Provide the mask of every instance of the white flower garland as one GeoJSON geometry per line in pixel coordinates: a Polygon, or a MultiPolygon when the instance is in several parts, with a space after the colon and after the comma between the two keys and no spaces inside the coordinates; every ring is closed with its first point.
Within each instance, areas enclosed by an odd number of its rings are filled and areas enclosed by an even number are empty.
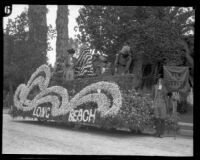
{"type": "MultiPolygon", "coordinates": [[[[110,102],[107,96],[105,97],[107,98],[98,98],[101,96],[106,94],[100,93],[95,93],[100,96],[95,96],[94,98],[90,98],[89,95],[87,99],[86,97],[87,102],[97,102],[99,103],[98,106],[99,107],[98,110],[103,113],[102,116],[104,116],[108,114],[117,114],[117,113],[122,105],[122,98],[118,85],[114,83],[102,81],[100,82],[94,83],[86,87],[77,94],[76,94],[74,98],[71,99],[70,103],[72,104],[79,100],[84,96],[92,91],[96,91],[99,89],[103,90],[110,94],[113,98],[113,104],[109,110],[110,102]],[[102,107],[101,108],[99,104],[104,104],[105,106],[102,107]],[[104,100],[103,101],[103,102],[100,101],[104,100]]],[[[84,102],[80,101],[80,105],[81,104],[84,102]]],[[[75,105],[71,105],[75,107],[77,106],[75,105]]]]}
{"type": "Polygon", "coordinates": [[[51,75],[50,68],[46,65],[42,65],[33,73],[27,84],[28,85],[23,84],[19,85],[17,89],[16,90],[14,97],[14,103],[17,108],[22,110],[24,111],[28,111],[32,109],[31,104],[30,106],[31,101],[27,99],[28,95],[33,88],[34,86],[38,85],[41,91],[46,89],[49,83],[50,79],[50,73],[51,75]],[[37,77],[40,72],[44,72],[46,76],[45,78],[41,76],[37,77]],[[18,97],[20,98],[17,98],[18,97]]]}
{"type": "Polygon", "coordinates": [[[29,111],[40,105],[44,103],[52,103],[52,108],[51,112],[52,116],[57,116],[66,114],[71,110],[82,104],[89,102],[95,102],[98,106],[98,110],[101,114],[101,116],[112,115],[116,115],[122,105],[122,97],[118,85],[112,82],[107,82],[103,81],[92,84],[86,87],[78,93],[69,101],[69,97],[68,93],[66,89],[60,86],[55,86],[47,88],[49,83],[51,74],[50,69],[47,65],[41,65],[33,74],[27,84],[27,85],[23,84],[19,85],[15,92],[14,99],[14,103],[17,108],[24,111],[29,111]],[[39,89],[40,89],[40,93],[34,97],[33,101],[28,99],[27,98],[31,90],[38,85],[39,89]],[[98,91],[104,91],[109,94],[113,97],[113,102],[110,108],[110,99],[103,93],[98,91]],[[61,102],[56,95],[48,95],[51,93],[55,93],[62,97],[61,102]],[[45,77],[41,76],[37,77],[40,72],[45,72],[45,77]],[[91,93],[92,90],[98,93],[91,93]]]}

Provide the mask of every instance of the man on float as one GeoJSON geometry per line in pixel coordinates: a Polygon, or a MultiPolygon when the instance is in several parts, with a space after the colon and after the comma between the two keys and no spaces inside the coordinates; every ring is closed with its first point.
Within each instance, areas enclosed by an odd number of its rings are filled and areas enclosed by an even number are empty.
{"type": "Polygon", "coordinates": [[[119,52],[119,53],[116,54],[115,65],[115,74],[124,75],[124,74],[128,74],[129,72],[129,68],[131,64],[132,60],[131,51],[130,46],[128,42],[125,42],[122,48],[119,52]]]}

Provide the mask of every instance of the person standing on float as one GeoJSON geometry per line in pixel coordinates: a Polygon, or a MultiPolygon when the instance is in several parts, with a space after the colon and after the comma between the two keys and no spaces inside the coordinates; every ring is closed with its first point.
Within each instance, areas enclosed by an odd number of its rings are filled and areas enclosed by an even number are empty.
{"type": "Polygon", "coordinates": [[[153,105],[155,121],[156,131],[156,136],[162,138],[164,133],[165,127],[165,121],[167,114],[167,91],[163,83],[163,79],[161,78],[159,78],[158,81],[159,82],[155,85],[153,94],[154,100],[153,105]]]}
{"type": "Polygon", "coordinates": [[[128,42],[125,42],[122,48],[116,56],[114,64],[115,70],[115,74],[122,75],[128,74],[129,73],[129,69],[132,61],[131,50],[130,46],[128,42]]]}

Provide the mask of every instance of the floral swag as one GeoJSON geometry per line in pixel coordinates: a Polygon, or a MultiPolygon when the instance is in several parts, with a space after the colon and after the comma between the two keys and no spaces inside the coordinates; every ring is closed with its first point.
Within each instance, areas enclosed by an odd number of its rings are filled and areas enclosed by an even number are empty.
{"type": "Polygon", "coordinates": [[[102,117],[111,116],[115,116],[121,108],[122,104],[122,98],[121,93],[119,87],[116,83],[103,81],[97,82],[87,86],[78,93],[71,99],[69,99],[69,95],[67,89],[60,86],[53,86],[48,88],[49,83],[51,74],[50,69],[47,65],[42,65],[33,73],[27,84],[20,84],[15,92],[14,99],[14,104],[17,109],[24,111],[30,111],[37,107],[37,106],[41,105],[45,103],[50,103],[52,107],[51,111],[51,115],[54,116],[64,115],[79,106],[85,103],[90,102],[95,102],[98,107],[97,109],[102,117]],[[28,96],[35,86],[39,86],[38,87],[40,91],[32,100],[28,99],[28,96]],[[107,97],[107,94],[112,95],[107,97]],[[60,101],[59,95],[62,99],[60,101]]]}

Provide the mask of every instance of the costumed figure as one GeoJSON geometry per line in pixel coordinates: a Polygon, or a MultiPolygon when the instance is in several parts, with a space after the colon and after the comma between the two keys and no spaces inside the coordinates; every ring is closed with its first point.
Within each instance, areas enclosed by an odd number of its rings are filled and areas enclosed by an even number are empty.
{"type": "Polygon", "coordinates": [[[96,76],[103,75],[111,75],[111,71],[110,69],[111,63],[107,61],[107,59],[104,55],[94,54],[93,57],[93,64],[94,72],[96,76]]]}
{"type": "Polygon", "coordinates": [[[120,51],[119,54],[116,55],[115,64],[115,74],[124,75],[124,74],[128,74],[129,73],[129,69],[132,61],[131,50],[129,44],[126,42],[120,51]]]}
{"type": "Polygon", "coordinates": [[[95,76],[96,75],[97,76],[101,75],[101,68],[102,64],[101,63],[100,56],[98,54],[94,54],[93,57],[92,62],[95,76]]]}
{"type": "Polygon", "coordinates": [[[73,55],[75,52],[75,50],[74,49],[71,49],[67,50],[68,54],[68,58],[65,59],[65,69],[64,74],[65,80],[73,80],[74,78],[74,66],[73,59],[73,55]]]}

